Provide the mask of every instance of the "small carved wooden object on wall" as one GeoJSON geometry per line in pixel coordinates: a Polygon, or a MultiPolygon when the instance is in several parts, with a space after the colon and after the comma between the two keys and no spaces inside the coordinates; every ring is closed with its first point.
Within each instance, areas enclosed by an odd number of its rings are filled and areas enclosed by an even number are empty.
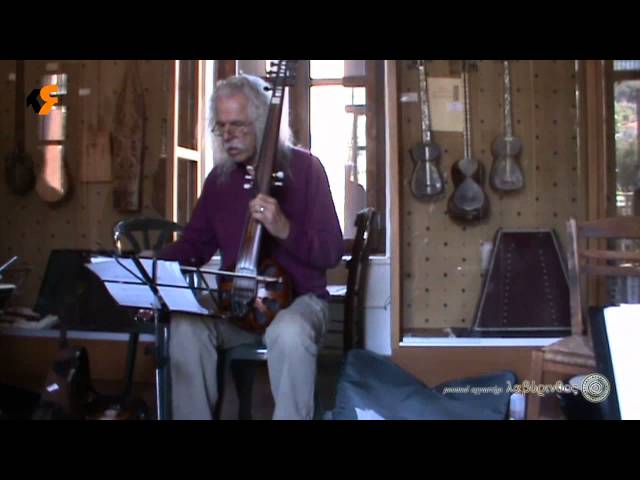
{"type": "Polygon", "coordinates": [[[96,111],[86,112],[87,115],[91,114],[95,114],[95,123],[88,123],[86,128],[82,162],[80,173],[80,180],[84,183],[89,183],[112,182],[111,134],[110,129],[106,127],[103,100],[101,60],[96,61],[97,67],[97,85],[94,96],[97,98],[94,106],[96,111]]]}
{"type": "Polygon", "coordinates": [[[144,129],[145,111],[143,91],[136,61],[132,61],[128,66],[126,71],[122,89],[119,94],[115,113],[112,140],[113,173],[114,181],[114,208],[121,212],[139,212],[141,205],[141,185],[143,165],[144,141],[144,129]]]}

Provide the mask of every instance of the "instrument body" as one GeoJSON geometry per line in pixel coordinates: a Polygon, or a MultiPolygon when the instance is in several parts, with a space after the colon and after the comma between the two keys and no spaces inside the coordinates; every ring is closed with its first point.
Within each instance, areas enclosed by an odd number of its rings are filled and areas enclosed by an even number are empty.
{"type": "Polygon", "coordinates": [[[493,189],[499,192],[511,192],[521,190],[524,186],[524,178],[522,170],[518,162],[518,158],[522,150],[522,142],[520,138],[515,137],[513,132],[510,66],[509,60],[504,62],[504,135],[496,138],[492,148],[494,159],[490,175],[490,183],[493,189]]]}
{"type": "Polygon", "coordinates": [[[484,180],[484,166],[479,160],[472,158],[471,145],[470,109],[468,79],[468,69],[466,61],[463,71],[463,78],[465,101],[464,143],[464,158],[456,162],[452,167],[452,179],[456,189],[449,198],[448,205],[448,211],[451,218],[463,222],[470,222],[477,221],[487,218],[489,211],[489,200],[482,187],[484,180]]]}
{"type": "MultiPolygon", "coordinates": [[[[260,254],[264,231],[264,226],[247,211],[238,257],[234,268],[235,276],[221,278],[219,282],[219,305],[223,314],[246,330],[264,332],[277,313],[291,303],[293,295],[291,281],[282,267],[274,259],[261,259],[260,254]],[[277,277],[281,280],[277,282],[266,282],[257,277],[277,277]]],[[[275,171],[276,159],[278,148],[279,132],[285,89],[293,75],[295,61],[278,61],[272,83],[272,93],[266,124],[255,167],[249,168],[251,184],[247,184],[256,194],[260,193],[270,195],[273,186],[282,184],[273,180],[282,180],[284,174],[275,171]]]]}
{"type": "Polygon", "coordinates": [[[418,200],[436,200],[444,193],[444,182],[439,166],[439,160],[441,156],[441,147],[432,140],[427,78],[423,59],[418,61],[417,65],[419,70],[420,86],[421,115],[422,143],[418,144],[410,151],[414,166],[410,182],[411,192],[418,200]]]}

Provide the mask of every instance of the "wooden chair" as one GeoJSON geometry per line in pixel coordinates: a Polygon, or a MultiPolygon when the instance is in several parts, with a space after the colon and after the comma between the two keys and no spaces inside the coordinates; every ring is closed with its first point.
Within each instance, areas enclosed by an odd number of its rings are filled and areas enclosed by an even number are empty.
{"type": "Polygon", "coordinates": [[[128,241],[133,252],[138,253],[144,250],[149,250],[158,251],[167,244],[174,241],[174,235],[180,235],[183,230],[182,226],[176,223],[161,218],[141,217],[136,217],[120,221],[113,227],[113,237],[116,250],[121,254],[124,252],[123,239],[128,241]]]}
{"type": "MultiPolygon", "coordinates": [[[[578,222],[572,218],[567,222],[568,236],[568,272],[572,334],[540,350],[532,351],[530,378],[537,384],[554,384],[557,380],[566,381],[577,375],[594,372],[596,367],[592,343],[588,326],[587,305],[584,287],[589,276],[605,277],[605,281],[610,277],[623,277],[640,276],[640,250],[616,250],[615,240],[624,239],[640,239],[640,217],[632,216],[606,218],[592,221],[578,222]],[[597,245],[587,245],[588,242],[594,243],[598,240],[597,245]]],[[[535,394],[528,394],[527,419],[540,419],[541,397],[535,394]]]]}
{"type": "MultiPolygon", "coordinates": [[[[364,311],[369,260],[374,243],[372,235],[376,224],[377,212],[372,208],[366,208],[357,213],[355,222],[356,230],[351,257],[347,264],[348,276],[344,305],[343,354],[354,348],[364,348],[364,311]]],[[[241,345],[225,352],[220,352],[218,370],[218,380],[219,398],[214,417],[220,418],[225,386],[225,379],[230,372],[233,379],[238,396],[238,419],[247,420],[252,418],[252,391],[257,363],[266,362],[268,353],[265,345],[241,345]]]]}

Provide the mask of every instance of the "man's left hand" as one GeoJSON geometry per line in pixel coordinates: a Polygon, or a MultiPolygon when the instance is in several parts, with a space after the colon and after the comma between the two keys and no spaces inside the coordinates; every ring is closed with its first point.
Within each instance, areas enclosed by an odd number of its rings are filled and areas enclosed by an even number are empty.
{"type": "Polygon", "coordinates": [[[290,223],[282,211],[277,200],[270,196],[262,194],[258,194],[249,204],[249,208],[252,214],[253,218],[261,222],[270,233],[275,237],[279,239],[284,240],[288,237],[290,229],[290,223]]]}

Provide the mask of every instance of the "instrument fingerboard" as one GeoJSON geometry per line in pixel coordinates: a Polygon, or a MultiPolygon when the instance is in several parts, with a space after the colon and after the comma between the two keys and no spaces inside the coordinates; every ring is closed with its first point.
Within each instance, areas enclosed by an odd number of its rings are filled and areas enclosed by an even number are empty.
{"type": "Polygon", "coordinates": [[[510,75],[510,61],[504,61],[504,96],[505,136],[509,138],[513,137],[512,114],[511,80],[510,75]]]}
{"type": "Polygon", "coordinates": [[[431,142],[431,131],[430,122],[431,124],[430,113],[429,100],[427,78],[425,66],[423,60],[418,60],[418,64],[420,88],[421,113],[422,127],[422,133],[423,143],[427,144],[431,142]]]}
{"type": "Polygon", "coordinates": [[[465,113],[464,124],[464,154],[465,158],[471,158],[471,136],[470,127],[471,123],[470,118],[470,103],[469,98],[468,75],[468,65],[467,61],[463,61],[463,71],[462,73],[463,77],[464,99],[464,109],[465,113]]]}

